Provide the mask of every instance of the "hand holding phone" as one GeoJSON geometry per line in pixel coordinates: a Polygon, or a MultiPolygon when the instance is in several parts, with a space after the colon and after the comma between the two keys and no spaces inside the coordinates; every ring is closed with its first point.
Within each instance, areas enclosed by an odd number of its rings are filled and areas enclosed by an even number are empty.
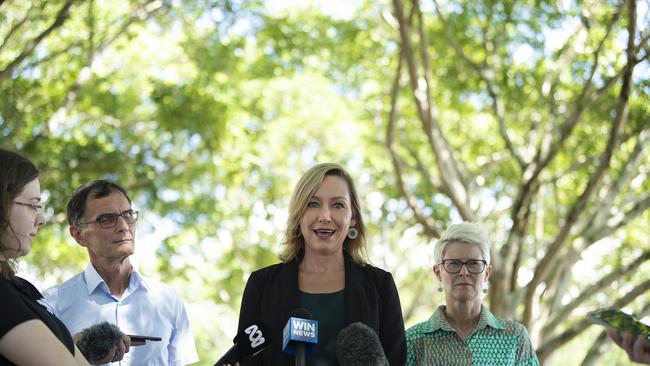
{"type": "Polygon", "coordinates": [[[610,329],[618,331],[622,333],[629,333],[635,336],[644,335],[647,340],[650,340],[650,327],[634,318],[630,315],[615,309],[603,309],[599,310],[593,311],[587,314],[588,319],[597,324],[602,325],[610,329]]]}
{"type": "Polygon", "coordinates": [[[639,335],[635,338],[632,334],[624,333],[614,330],[608,330],[607,333],[612,340],[627,353],[630,360],[636,362],[642,363],[650,365],[650,342],[643,335],[639,335]]]}

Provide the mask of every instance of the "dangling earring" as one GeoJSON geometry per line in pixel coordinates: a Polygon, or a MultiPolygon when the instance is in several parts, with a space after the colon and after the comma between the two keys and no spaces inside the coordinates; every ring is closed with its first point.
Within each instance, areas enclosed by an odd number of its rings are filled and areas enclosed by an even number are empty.
{"type": "Polygon", "coordinates": [[[347,236],[349,239],[353,240],[357,238],[359,233],[358,234],[358,230],[353,227],[350,227],[348,231],[347,236]]]}
{"type": "Polygon", "coordinates": [[[442,293],[443,291],[443,290],[442,286],[439,286],[438,288],[438,292],[442,293]]]}
{"type": "Polygon", "coordinates": [[[489,293],[488,292],[487,282],[484,288],[483,286],[482,292],[485,294],[489,293]]]}

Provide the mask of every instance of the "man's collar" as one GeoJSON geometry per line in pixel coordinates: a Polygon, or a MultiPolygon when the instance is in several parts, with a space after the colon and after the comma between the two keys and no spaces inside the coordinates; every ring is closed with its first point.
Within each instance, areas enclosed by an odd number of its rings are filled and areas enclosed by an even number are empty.
{"type": "MultiPolygon", "coordinates": [[[[110,293],[108,286],[91,263],[88,263],[84,272],[84,277],[87,289],[89,295],[93,293],[97,289],[100,285],[104,291],[110,293]]],[[[146,290],[148,290],[148,286],[144,278],[132,267],[131,275],[129,281],[129,288],[133,291],[141,286],[146,290]]]]}

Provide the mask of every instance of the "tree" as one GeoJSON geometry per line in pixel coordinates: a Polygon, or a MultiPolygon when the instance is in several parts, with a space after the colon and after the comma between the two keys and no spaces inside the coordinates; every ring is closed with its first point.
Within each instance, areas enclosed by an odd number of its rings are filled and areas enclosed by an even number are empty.
{"type": "Polygon", "coordinates": [[[224,340],[233,337],[243,284],[251,271],[276,261],[290,193],[299,176],[315,162],[341,161],[356,178],[370,232],[370,262],[392,271],[397,281],[407,325],[422,320],[442,298],[432,290],[428,247],[449,222],[464,219],[485,221],[495,233],[494,277],[491,283],[490,306],[497,314],[526,320],[543,358],[570,353],[558,345],[570,339],[592,350],[584,364],[596,362],[605,338],[579,319],[587,308],[622,305],[641,316],[649,312],[642,302],[647,280],[640,273],[648,267],[648,151],[647,13],[632,23],[636,3],[534,3],[472,1],[443,4],[411,2],[361,2],[348,14],[330,14],[315,0],[272,10],[269,2],[194,0],[172,1],[124,0],[108,2],[55,0],[44,2],[0,2],[0,133],[3,145],[30,155],[41,169],[50,220],[27,259],[49,287],[84,267],[86,254],[68,238],[64,209],[71,190],[81,183],[104,176],[126,184],[142,214],[137,236],[142,271],[174,285],[187,301],[202,361],[206,364],[229,345],[224,340]],[[628,34],[636,35],[631,49],[628,34]]]}
{"type": "Polygon", "coordinates": [[[443,5],[436,1],[428,13],[421,10],[419,1],[393,1],[399,44],[386,127],[386,146],[390,153],[398,185],[424,235],[435,238],[454,215],[468,221],[487,220],[496,232],[507,232],[494,252],[489,298],[492,312],[519,319],[531,329],[541,360],[586,329],[589,321],[571,319],[580,306],[624,307],[641,298],[650,289],[648,281],[633,274],[650,259],[650,248],[642,243],[650,205],[647,150],[650,145],[647,78],[640,76],[639,65],[648,64],[648,21],[637,19],[637,2],[603,3],[570,3],[565,10],[552,2],[539,2],[534,6],[512,2],[463,2],[443,5]],[[574,268],[581,255],[598,244],[607,243],[618,260],[593,283],[582,283],[574,268]],[[396,136],[394,130],[401,124],[400,129],[415,128],[426,137],[425,148],[413,150],[410,136],[396,136]],[[422,209],[433,209],[438,194],[449,199],[451,211],[427,216],[422,209]],[[453,109],[471,109],[470,119],[460,119],[453,109]],[[632,287],[619,292],[608,287],[630,281],[632,287]],[[595,294],[606,292],[615,301],[594,301],[595,294]],[[556,42],[560,29],[568,34],[559,47],[550,44],[556,42]],[[566,293],[570,284],[577,284],[579,294],[566,293]],[[500,204],[484,204],[485,197],[500,204]],[[564,329],[558,325],[564,321],[572,322],[564,329]],[[423,164],[433,159],[436,165],[423,164]]]}

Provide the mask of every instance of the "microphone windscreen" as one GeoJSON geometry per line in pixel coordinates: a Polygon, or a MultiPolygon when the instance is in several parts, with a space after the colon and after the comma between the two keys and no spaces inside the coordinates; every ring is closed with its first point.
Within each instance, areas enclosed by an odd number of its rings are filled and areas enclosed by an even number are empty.
{"type": "Polygon", "coordinates": [[[356,322],[349,325],[340,331],[336,340],[336,356],[341,366],[389,366],[389,363],[385,355],[379,339],[374,330],[368,326],[360,322],[356,322]]]}
{"type": "Polygon", "coordinates": [[[268,345],[270,341],[268,329],[264,323],[260,321],[256,321],[247,327],[235,337],[235,342],[238,346],[238,353],[243,360],[253,356],[263,350],[268,345]]]}
{"type": "Polygon", "coordinates": [[[112,347],[119,345],[124,335],[117,326],[108,322],[103,322],[91,326],[82,330],[78,341],[77,346],[86,359],[91,363],[96,363],[107,356],[112,347]]]}
{"type": "Polygon", "coordinates": [[[234,339],[234,344],[213,366],[221,366],[227,364],[235,364],[233,363],[251,359],[267,347],[271,341],[267,327],[262,321],[255,321],[249,325],[236,335],[234,339]]]}

